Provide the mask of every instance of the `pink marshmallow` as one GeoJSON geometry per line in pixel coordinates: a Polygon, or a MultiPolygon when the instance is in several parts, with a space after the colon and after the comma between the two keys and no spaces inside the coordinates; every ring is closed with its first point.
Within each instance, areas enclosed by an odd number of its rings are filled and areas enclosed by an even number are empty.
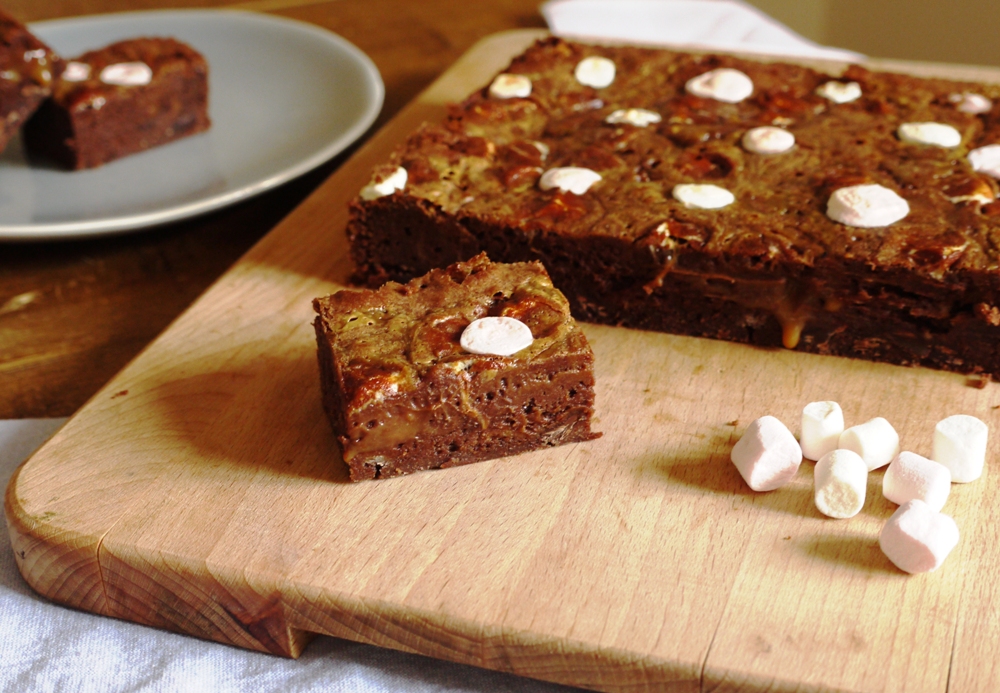
{"type": "Polygon", "coordinates": [[[915,498],[925,501],[934,511],[940,511],[948,498],[951,486],[951,471],[944,465],[911,452],[903,451],[890,463],[883,478],[883,494],[886,499],[901,505],[915,498]]]}
{"type": "Polygon", "coordinates": [[[756,491],[767,491],[776,489],[788,483],[795,475],[802,461],[802,450],[794,436],[784,424],[773,416],[765,416],[753,421],[731,451],[731,459],[750,488],[756,491]]]}
{"type": "Polygon", "coordinates": [[[898,568],[908,573],[921,573],[935,571],[959,542],[959,531],[955,522],[950,516],[937,512],[922,500],[914,499],[902,504],[885,524],[879,535],[879,544],[883,552],[898,568]]]}

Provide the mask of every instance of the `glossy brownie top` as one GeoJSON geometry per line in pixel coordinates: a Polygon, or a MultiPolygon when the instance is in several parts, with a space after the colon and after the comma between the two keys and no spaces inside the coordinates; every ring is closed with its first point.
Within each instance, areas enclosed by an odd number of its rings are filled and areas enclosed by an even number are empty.
{"type": "Polygon", "coordinates": [[[102,71],[109,66],[138,63],[148,66],[151,72],[150,85],[169,75],[196,76],[207,76],[208,66],[203,56],[188,45],[171,38],[145,37],[118,42],[97,50],[87,52],[71,60],[63,77],[53,86],[53,97],[59,104],[68,109],[94,107],[120,92],[135,88],[127,84],[111,83],[102,80],[102,71]]]}
{"type": "Polygon", "coordinates": [[[504,264],[490,262],[483,253],[468,261],[433,271],[406,284],[389,282],[377,290],[345,290],[314,301],[314,306],[329,332],[335,357],[342,370],[345,390],[358,407],[366,400],[413,390],[429,370],[440,367],[477,374],[483,371],[500,371],[537,360],[590,353],[589,345],[570,314],[566,298],[554,287],[542,265],[536,262],[504,264]],[[463,350],[459,342],[463,330],[475,319],[488,316],[504,316],[518,319],[529,327],[535,341],[528,347],[511,356],[474,355],[463,350]]]}
{"type": "Polygon", "coordinates": [[[3,82],[17,84],[22,88],[41,88],[47,91],[55,77],[61,69],[61,61],[56,53],[27,30],[25,26],[0,8],[0,86],[3,82]]]}
{"type": "Polygon", "coordinates": [[[490,219],[525,230],[584,236],[602,235],[647,244],[666,254],[685,246],[728,259],[733,270],[742,265],[751,273],[776,263],[813,265],[834,257],[890,269],[900,268],[939,280],[952,268],[996,270],[1000,243],[1000,203],[996,200],[997,180],[973,170],[965,157],[972,148],[1000,142],[1000,86],[872,72],[852,65],[837,80],[859,82],[863,95],[854,102],[837,104],[815,93],[832,76],[795,65],[629,47],[597,47],[553,39],[542,40],[512,62],[506,72],[529,76],[533,88],[528,98],[492,98],[486,87],[453,109],[446,124],[421,128],[375,177],[401,166],[409,173],[404,193],[430,200],[449,214],[490,219]],[[837,188],[875,182],[900,194],[911,206],[907,217],[884,228],[854,228],[826,217],[827,198],[837,188]],[[744,71],[753,81],[752,96],[737,104],[687,94],[684,87],[688,79],[720,66],[744,71]],[[961,133],[961,144],[953,148],[903,143],[896,134],[900,123],[930,121],[951,125],[961,133]],[[670,195],[679,183],[712,183],[731,191],[737,200],[723,209],[688,209],[670,195]],[[562,166],[587,167],[603,177],[582,195],[539,188],[539,179],[544,170],[562,166]],[[748,128],[774,124],[795,134],[796,146],[781,154],[751,154],[740,143],[748,128]],[[617,68],[614,82],[602,89],[583,85],[573,76],[576,65],[589,55],[610,58],[617,68]],[[644,127],[604,122],[613,111],[630,108],[648,109],[661,115],[661,122],[644,127]],[[993,99],[992,110],[982,114],[961,113],[952,99],[968,91],[993,99]]]}

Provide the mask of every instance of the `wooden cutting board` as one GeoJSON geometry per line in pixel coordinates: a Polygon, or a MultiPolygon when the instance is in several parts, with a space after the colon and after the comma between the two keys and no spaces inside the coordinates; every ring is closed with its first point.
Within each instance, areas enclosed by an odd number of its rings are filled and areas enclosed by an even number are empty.
{"type": "MultiPolygon", "coordinates": [[[[995,383],[977,389],[964,376],[599,326],[585,326],[597,357],[597,440],[465,467],[351,485],[321,408],[310,300],[343,286],[351,269],[345,239],[346,203],[368,179],[369,172],[420,120],[441,118],[444,105],[479,86],[539,34],[523,31],[491,36],[474,48],[232,269],[88,404],[14,476],[6,493],[6,516],[21,573],[41,595],[80,609],[294,658],[314,632],[601,690],[1000,691],[999,475],[996,469],[1000,391],[995,383]],[[877,532],[895,507],[881,497],[882,471],[871,474],[865,509],[850,521],[820,517],[812,502],[812,463],[805,463],[791,486],[764,495],[748,491],[729,460],[729,450],[751,420],[772,413],[796,431],[802,405],[820,398],[840,401],[850,426],[881,414],[899,430],[905,448],[928,455],[934,423],[952,413],[976,414],[994,429],[985,476],[973,484],[954,486],[946,508],[961,528],[962,540],[941,570],[911,577],[895,569],[877,548],[877,532]]],[[[1000,79],[1000,71],[911,66],[906,69],[980,79],[1000,79]]]]}

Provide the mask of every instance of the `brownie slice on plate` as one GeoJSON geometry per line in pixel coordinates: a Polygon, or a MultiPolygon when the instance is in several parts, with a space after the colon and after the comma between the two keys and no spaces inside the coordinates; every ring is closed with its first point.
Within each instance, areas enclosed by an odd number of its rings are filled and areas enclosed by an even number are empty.
{"type": "Polygon", "coordinates": [[[539,263],[496,264],[482,254],[402,284],[390,282],[376,290],[345,290],[314,301],[323,402],[354,481],[393,476],[420,470],[460,465],[598,437],[590,428],[594,402],[593,355],[586,338],[569,313],[568,304],[539,263]]]}
{"type": "Polygon", "coordinates": [[[208,113],[208,67],[204,58],[190,46],[170,38],[139,38],[120,42],[84,54],[68,63],[64,74],[54,85],[52,98],[46,101],[25,127],[25,140],[30,154],[51,159],[71,169],[93,168],[127,155],[146,150],[207,129],[211,125],[208,113]]]}
{"type": "Polygon", "coordinates": [[[52,83],[62,68],[62,61],[51,49],[29,32],[25,26],[0,9],[0,153],[20,127],[51,92],[52,83]]]}

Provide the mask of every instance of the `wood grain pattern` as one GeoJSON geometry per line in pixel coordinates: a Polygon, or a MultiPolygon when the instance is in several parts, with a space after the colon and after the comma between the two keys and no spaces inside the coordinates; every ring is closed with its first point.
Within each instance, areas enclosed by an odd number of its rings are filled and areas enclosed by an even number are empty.
{"type": "Polygon", "coordinates": [[[89,403],[18,472],[7,491],[5,508],[21,571],[38,592],[63,603],[249,648],[294,656],[314,632],[599,690],[756,691],[984,691],[1000,689],[998,610],[996,435],[983,479],[954,487],[945,510],[955,517],[964,536],[939,572],[911,577],[898,572],[878,550],[877,532],[894,507],[881,497],[881,471],[870,475],[868,502],[860,515],[846,522],[823,518],[812,504],[812,464],[805,462],[792,485],[757,495],[746,488],[727,456],[749,421],[772,413],[797,430],[801,406],[818,398],[841,401],[850,426],[881,414],[894,423],[906,448],[928,454],[935,421],[957,412],[976,415],[998,430],[1000,386],[970,387],[963,376],[600,326],[584,326],[597,355],[597,428],[606,434],[599,440],[465,467],[351,485],[321,410],[309,300],[342,286],[350,270],[343,233],[346,203],[367,180],[370,170],[419,120],[441,116],[444,104],[478,86],[537,34],[515,31],[483,41],[375,137],[217,283],[89,403]]]}

